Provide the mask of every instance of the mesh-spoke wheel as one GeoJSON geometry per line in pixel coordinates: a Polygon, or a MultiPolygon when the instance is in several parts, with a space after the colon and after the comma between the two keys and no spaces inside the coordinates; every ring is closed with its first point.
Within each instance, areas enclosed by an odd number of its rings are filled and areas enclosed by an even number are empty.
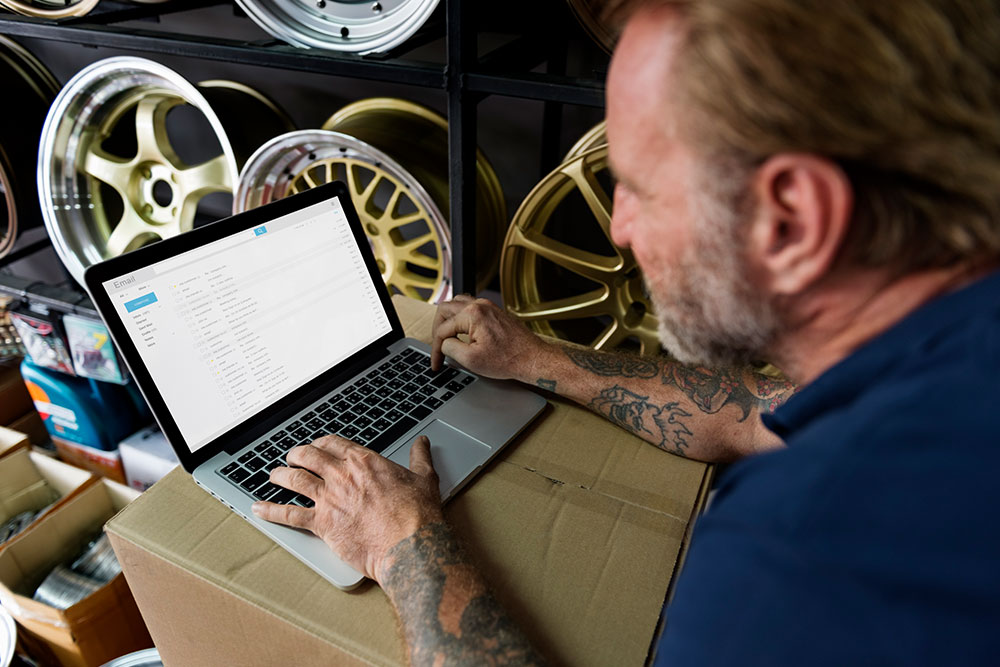
{"type": "MultiPolygon", "coordinates": [[[[38,188],[44,219],[55,249],[74,278],[80,282],[87,265],[192,228],[198,203],[209,193],[233,193],[239,162],[219,117],[205,95],[238,93],[239,86],[209,81],[201,92],[177,73],[152,61],[127,56],[101,60],[78,73],[59,93],[46,118],[39,151],[38,188]],[[200,127],[208,137],[198,159],[179,155],[167,124],[168,114],[180,113],[185,131],[200,127]]],[[[265,118],[269,112],[263,96],[248,93],[240,96],[241,113],[265,118]]],[[[273,116],[270,127],[282,131],[289,128],[286,119],[273,116]]]]}
{"type": "Polygon", "coordinates": [[[535,331],[599,349],[631,349],[650,355],[660,353],[656,321],[637,266],[630,252],[615,247],[610,236],[611,206],[610,187],[607,181],[607,147],[602,146],[580,154],[561,165],[538,184],[520,206],[507,233],[501,263],[501,288],[506,309],[535,331]]]}
{"type": "Polygon", "coordinates": [[[302,130],[277,137],[260,148],[244,166],[234,200],[234,212],[244,211],[277,199],[336,180],[344,181],[347,185],[375,255],[381,275],[391,291],[433,302],[451,295],[450,246],[447,222],[426,190],[399,164],[386,154],[351,136],[326,130],[302,130]]]}
{"type": "MultiPolygon", "coordinates": [[[[447,121],[435,112],[408,101],[389,98],[371,98],[348,105],[329,118],[321,131],[298,132],[274,139],[248,162],[242,173],[233,209],[239,212],[331,180],[346,181],[390,290],[431,302],[451,297],[452,279],[448,186],[447,121]]],[[[477,155],[477,241],[478,289],[483,289],[496,273],[506,216],[503,194],[496,175],[481,151],[477,155]]]]}
{"type": "Polygon", "coordinates": [[[30,0],[26,1],[18,0],[0,0],[0,5],[16,13],[28,16],[49,19],[57,19],[82,16],[90,12],[96,5],[98,0],[80,0],[64,2],[56,0],[30,0]]]}
{"type": "Polygon", "coordinates": [[[0,79],[4,82],[9,99],[17,101],[5,107],[5,122],[0,125],[0,258],[13,248],[18,231],[41,223],[34,180],[31,175],[37,162],[38,142],[44,116],[59,88],[58,83],[44,65],[18,44],[4,37],[0,37],[0,79]]]}
{"type": "Polygon", "coordinates": [[[272,35],[294,46],[364,54],[387,51],[402,43],[416,32],[434,12],[439,0],[321,0],[317,2],[304,2],[300,0],[237,0],[240,5],[255,22],[272,35]]]}

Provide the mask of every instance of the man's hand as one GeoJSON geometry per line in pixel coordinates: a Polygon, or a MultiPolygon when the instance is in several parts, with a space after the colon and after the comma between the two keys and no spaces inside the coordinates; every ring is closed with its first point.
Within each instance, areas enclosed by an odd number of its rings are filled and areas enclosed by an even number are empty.
{"type": "Polygon", "coordinates": [[[548,344],[490,301],[483,299],[475,299],[467,295],[459,295],[452,300],[439,304],[434,323],[432,337],[431,367],[436,370],[440,369],[445,354],[474,372],[489,377],[500,379],[516,379],[534,384],[534,380],[528,377],[531,366],[548,344]],[[467,335],[469,342],[464,342],[458,338],[459,333],[467,335]]]}
{"type": "Polygon", "coordinates": [[[309,530],[324,540],[342,559],[367,577],[380,581],[384,557],[387,551],[428,523],[442,520],[438,477],[432,465],[429,440],[424,436],[418,437],[410,449],[410,471],[370,450],[338,436],[325,436],[308,445],[294,447],[286,457],[290,467],[278,467],[271,472],[270,481],[305,496],[316,502],[312,509],[259,501],[253,505],[254,513],[265,520],[309,530]]]}

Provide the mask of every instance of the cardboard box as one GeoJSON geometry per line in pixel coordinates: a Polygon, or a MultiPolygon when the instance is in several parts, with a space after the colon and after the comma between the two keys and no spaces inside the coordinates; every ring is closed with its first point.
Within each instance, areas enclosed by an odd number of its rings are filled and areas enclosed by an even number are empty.
{"type": "Polygon", "coordinates": [[[18,364],[8,362],[0,364],[0,424],[5,426],[17,419],[33,408],[33,403],[21,376],[18,364]]]}
{"type": "MultiPolygon", "coordinates": [[[[574,404],[554,399],[550,408],[491,465],[446,506],[446,514],[475,557],[498,596],[539,649],[557,665],[638,665],[645,662],[676,565],[709,478],[709,466],[666,454],[574,404]]],[[[390,603],[379,588],[370,582],[347,594],[333,587],[195,485],[188,474],[177,468],[110,522],[106,528],[156,645],[167,666],[403,664],[405,650],[390,603]]],[[[409,335],[429,339],[433,307],[397,296],[393,299],[409,335]]]]}
{"type": "Polygon", "coordinates": [[[50,436],[40,416],[33,407],[20,417],[9,424],[9,428],[11,428],[27,435],[32,445],[41,446],[45,445],[50,442],[50,436]]]}
{"type": "Polygon", "coordinates": [[[121,460],[128,486],[143,492],[158,481],[179,464],[177,457],[159,428],[154,425],[144,428],[121,442],[119,448],[121,460]]]}
{"type": "Polygon", "coordinates": [[[106,480],[100,480],[87,487],[12,540],[0,554],[0,600],[17,622],[26,644],[37,650],[43,645],[50,654],[39,658],[69,667],[95,667],[127,653],[153,645],[123,576],[119,573],[110,582],[76,604],[64,610],[55,609],[32,599],[33,592],[55,565],[73,560],[100,531],[105,522],[135,498],[138,493],[122,485],[106,480]]]}
{"type": "Polygon", "coordinates": [[[6,427],[0,426],[0,458],[7,453],[18,449],[30,447],[30,441],[27,435],[17,430],[6,427]]]}
{"type": "MultiPolygon", "coordinates": [[[[0,524],[22,512],[47,508],[47,512],[51,512],[66,502],[88,485],[94,482],[93,476],[86,471],[31,451],[26,447],[20,447],[5,454],[0,460],[0,524]],[[53,499],[53,491],[57,497],[53,499]]],[[[44,515],[36,518],[32,525],[42,520],[44,515]]]]}
{"type": "Polygon", "coordinates": [[[99,449],[63,439],[53,435],[51,439],[60,458],[69,463],[125,485],[126,480],[120,454],[117,449],[109,451],[99,449]]]}

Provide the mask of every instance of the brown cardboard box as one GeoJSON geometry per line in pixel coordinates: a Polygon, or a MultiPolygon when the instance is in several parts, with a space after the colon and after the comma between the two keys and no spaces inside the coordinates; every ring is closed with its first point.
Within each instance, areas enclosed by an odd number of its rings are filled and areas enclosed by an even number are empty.
{"type": "Polygon", "coordinates": [[[41,446],[49,442],[50,437],[45,425],[37,411],[33,407],[20,417],[9,424],[9,427],[27,435],[32,445],[41,446]]]}
{"type": "Polygon", "coordinates": [[[50,655],[40,657],[70,667],[97,667],[114,658],[153,645],[124,578],[121,573],[94,593],[65,610],[58,610],[31,599],[34,590],[55,565],[71,561],[101,529],[105,522],[135,498],[139,492],[105,479],[91,484],[13,539],[0,554],[0,601],[16,620],[27,645],[34,647],[45,646],[50,655]]]}
{"type": "MultiPolygon", "coordinates": [[[[88,472],[32,451],[26,447],[20,447],[5,454],[0,460],[0,523],[24,511],[40,509],[47,506],[47,512],[51,512],[66,502],[83,489],[94,482],[93,476],[88,472]],[[58,500],[52,501],[53,490],[59,495],[58,500]]],[[[35,518],[34,526],[44,517],[35,518]]]]}
{"type": "Polygon", "coordinates": [[[5,362],[0,365],[0,425],[8,425],[13,421],[19,418],[34,407],[21,376],[19,367],[16,363],[5,362]]]}
{"type": "Polygon", "coordinates": [[[126,483],[124,469],[118,449],[107,451],[73,442],[56,436],[50,436],[60,459],[76,466],[88,470],[122,484],[126,483]]]}
{"type": "Polygon", "coordinates": [[[0,426],[0,457],[9,452],[14,451],[18,449],[31,447],[29,438],[25,433],[6,427],[0,426]]]}
{"type": "MultiPolygon", "coordinates": [[[[575,405],[552,399],[552,406],[514,444],[449,503],[445,512],[482,567],[497,594],[539,648],[557,665],[640,665],[646,660],[663,604],[694,513],[701,506],[710,468],[662,452],[575,405]]],[[[183,470],[177,468],[111,521],[106,527],[143,616],[167,666],[401,664],[405,651],[390,604],[379,588],[368,582],[349,594],[334,588],[199,488],[183,470]]],[[[434,310],[425,304],[398,297],[393,299],[409,336],[428,339],[434,310]]]]}

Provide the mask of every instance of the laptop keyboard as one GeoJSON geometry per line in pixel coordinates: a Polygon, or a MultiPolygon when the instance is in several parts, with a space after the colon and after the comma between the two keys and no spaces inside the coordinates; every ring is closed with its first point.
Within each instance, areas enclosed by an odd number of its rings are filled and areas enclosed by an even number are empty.
{"type": "Polygon", "coordinates": [[[291,503],[306,507],[313,506],[312,500],[269,482],[271,469],[286,465],[285,455],[293,447],[310,442],[324,435],[339,435],[380,453],[435,410],[454,397],[476,379],[473,375],[447,366],[436,372],[431,370],[428,355],[411,348],[397,354],[327,399],[310,408],[217,472],[256,499],[285,504],[291,503]]]}

